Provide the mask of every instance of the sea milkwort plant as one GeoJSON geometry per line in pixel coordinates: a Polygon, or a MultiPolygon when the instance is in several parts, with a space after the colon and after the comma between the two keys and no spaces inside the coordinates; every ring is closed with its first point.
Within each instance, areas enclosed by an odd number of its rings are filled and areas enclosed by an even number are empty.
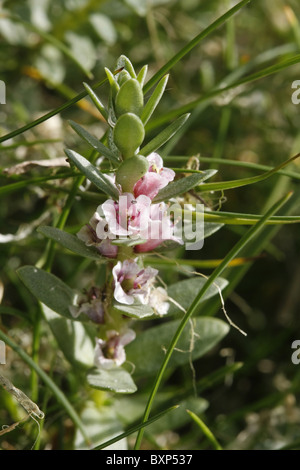
{"type": "MultiPolygon", "coordinates": [[[[165,91],[169,75],[161,76],[150,96],[146,81],[147,65],[137,73],[127,57],[121,55],[114,70],[105,69],[109,91],[108,99],[102,100],[88,84],[84,84],[86,92],[106,122],[107,130],[100,140],[76,122],[70,120],[70,126],[91,152],[88,158],[73,149],[65,149],[66,158],[75,179],[69,198],[76,204],[76,197],[87,195],[90,185],[93,189],[94,207],[75,233],[63,230],[66,215],[69,211],[68,200],[61,218],[55,226],[38,226],[39,235],[47,238],[48,247],[46,256],[34,266],[22,266],[17,273],[25,285],[38,300],[43,314],[66,360],[78,371],[83,372],[87,383],[92,389],[121,394],[134,394],[138,389],[140,380],[156,377],[145,410],[142,423],[133,430],[139,431],[136,446],[140,445],[143,426],[152,421],[149,416],[155,395],[167,366],[174,367],[189,364],[191,373],[193,369],[192,363],[213,348],[228,333],[230,325],[245,333],[226,314],[222,293],[228,282],[221,275],[229,264],[290,196],[283,198],[264,215],[255,220],[249,216],[248,220],[253,226],[228,253],[208,278],[176,260],[177,250],[202,250],[205,238],[214,234],[230,219],[230,215],[213,211],[205,199],[210,192],[255,183],[272,175],[285,166],[287,162],[258,176],[237,181],[214,183],[206,181],[217,173],[214,169],[200,170],[198,157],[191,157],[185,168],[178,172],[168,167],[160,148],[181,131],[190,115],[182,114],[155,135],[148,135],[147,126],[165,91]],[[90,271],[89,275],[70,285],[51,272],[55,243],[82,258],[90,271]],[[216,298],[225,315],[222,320],[200,313],[200,303],[212,297],[216,298]],[[160,272],[158,264],[162,261],[186,272],[186,278],[170,284],[160,272]]],[[[78,416],[66,401],[62,399],[63,403],[85,440],[89,442],[78,416]]],[[[51,385],[57,396],[62,397],[56,387],[51,385]]]]}
{"type": "MultiPolygon", "coordinates": [[[[178,285],[175,290],[165,285],[160,278],[159,270],[145,263],[145,258],[154,255],[163,256],[169,251],[180,247],[184,249],[201,249],[205,235],[220,228],[222,224],[211,224],[206,234],[204,222],[204,205],[201,198],[197,196],[197,187],[214,174],[214,170],[201,171],[197,170],[180,177],[166,166],[159,150],[185,123],[190,115],[184,114],[151,139],[147,139],[145,127],[162,97],[168,81],[168,74],[161,79],[148,99],[144,98],[143,87],[147,72],[147,65],[137,74],[128,57],[120,56],[115,71],[105,70],[109,84],[109,95],[106,107],[88,84],[84,85],[93,102],[107,122],[108,128],[105,137],[100,141],[76,122],[70,121],[71,128],[98,153],[96,163],[92,163],[75,150],[65,149],[69,165],[88,179],[104,195],[86,222],[75,235],[51,226],[41,226],[38,230],[41,234],[101,266],[106,265],[105,281],[98,285],[96,279],[86,286],[77,286],[73,289],[46,269],[28,266],[21,267],[18,272],[23,282],[40,301],[46,318],[50,321],[58,315],[63,315],[68,322],[81,322],[83,333],[92,325],[94,334],[92,361],[89,355],[87,380],[92,387],[118,392],[132,393],[137,390],[131,374],[138,366],[133,358],[140,347],[140,342],[135,331],[136,321],[164,317],[175,312],[183,314],[192,299],[182,301],[180,291],[187,288],[186,284],[178,285]],[[128,359],[126,351],[129,343],[132,347],[128,359]]],[[[227,332],[227,325],[220,321],[209,319],[217,331],[211,346],[227,332]]],[[[191,277],[189,281],[189,295],[196,295],[203,284],[203,277],[191,277]]],[[[217,278],[208,295],[218,295],[226,284],[225,279],[217,278]]],[[[87,362],[80,350],[75,352],[81,364],[87,362]]],[[[172,321],[169,326],[173,328],[176,322],[172,321]]],[[[202,326],[200,322],[195,331],[202,326]]],[[[156,354],[161,352],[162,344],[156,354]]]]}

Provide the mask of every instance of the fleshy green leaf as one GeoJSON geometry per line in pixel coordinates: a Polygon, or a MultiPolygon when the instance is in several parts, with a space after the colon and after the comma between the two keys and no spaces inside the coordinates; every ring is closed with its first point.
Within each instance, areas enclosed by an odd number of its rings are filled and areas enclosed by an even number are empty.
{"type": "MultiPolygon", "coordinates": [[[[159,246],[155,248],[155,253],[165,253],[166,251],[175,250],[179,248],[178,242],[171,240],[164,240],[159,246]]],[[[212,235],[225,225],[221,224],[206,222],[204,225],[204,239],[212,235]]],[[[151,258],[151,260],[148,264],[152,262],[158,263],[164,266],[165,259],[151,258]]],[[[172,260],[172,258],[168,258],[167,263],[174,261],[174,265],[178,263],[178,259],[172,260]]],[[[182,238],[183,242],[190,243],[190,240],[186,240],[184,234],[185,236],[184,229],[182,238]]],[[[195,233],[196,225],[193,224],[192,229],[193,233],[195,233]]],[[[145,257],[143,261],[146,261],[145,257]]],[[[142,243],[147,240],[140,242],[142,243]]],[[[179,262],[181,263],[181,259],[179,262]]]]}
{"type": "MultiPolygon", "coordinates": [[[[137,336],[135,340],[126,347],[126,353],[127,359],[135,364],[135,374],[140,375],[146,375],[156,373],[165,356],[165,350],[169,345],[181,321],[174,320],[148,329],[137,336]]],[[[185,328],[177,345],[176,351],[174,351],[169,363],[170,368],[188,363],[191,359],[194,360],[202,356],[218,343],[229,331],[229,326],[224,322],[215,318],[198,317],[193,320],[193,324],[185,328]],[[192,352],[190,349],[193,342],[192,352]]]]}
{"type": "Polygon", "coordinates": [[[140,150],[141,154],[146,156],[155,151],[168,141],[184,124],[190,115],[191,114],[185,114],[180,117],[167,127],[140,150]]]}
{"type": "Polygon", "coordinates": [[[115,239],[111,240],[111,244],[114,245],[121,246],[119,245],[130,247],[128,246],[133,246],[131,247],[145,243],[147,241],[146,239],[134,238],[117,238],[119,239],[115,239]]]}
{"type": "Polygon", "coordinates": [[[115,78],[115,77],[108,68],[105,68],[105,70],[108,80],[110,84],[112,96],[114,99],[117,94],[120,88],[115,78]]]}
{"type": "Polygon", "coordinates": [[[95,248],[91,246],[89,247],[75,235],[69,233],[54,227],[48,226],[40,226],[37,230],[38,232],[62,245],[69,250],[83,257],[100,261],[101,257],[99,253],[95,248]]]}
{"type": "Polygon", "coordinates": [[[128,394],[133,393],[137,390],[137,388],[130,374],[125,370],[121,368],[113,368],[108,370],[100,369],[94,369],[87,374],[87,380],[89,385],[93,388],[118,393],[128,394]]]}
{"type": "Polygon", "coordinates": [[[128,80],[130,80],[132,78],[130,74],[124,69],[120,71],[117,76],[117,80],[120,87],[128,80]]]}
{"type": "Polygon", "coordinates": [[[33,266],[23,266],[17,270],[18,275],[29,290],[38,300],[57,313],[67,318],[74,320],[74,319],[70,313],[69,308],[74,302],[76,294],[73,290],[57,277],[52,274],[33,266]]]}
{"type": "Polygon", "coordinates": [[[132,78],[123,83],[116,97],[115,102],[115,107],[116,115],[119,116],[123,114],[128,112],[133,113],[139,116],[143,108],[144,102],[144,96],[139,82],[135,79],[132,78]]]}
{"type": "Polygon", "coordinates": [[[93,165],[84,157],[76,152],[70,149],[65,149],[65,152],[68,158],[70,158],[78,169],[96,186],[102,191],[114,199],[118,199],[119,195],[118,191],[115,185],[103,174],[93,165]]]}
{"type": "Polygon", "coordinates": [[[86,450],[97,449],[98,446],[106,451],[123,451],[128,450],[127,442],[126,438],[115,439],[116,437],[122,435],[124,431],[123,423],[114,409],[107,399],[100,407],[97,400],[85,400],[82,406],[80,417],[88,435],[90,440],[90,446],[87,446],[80,434],[76,431],[74,438],[74,446],[76,450],[86,450]]]}
{"type": "Polygon", "coordinates": [[[83,324],[83,323],[65,318],[56,313],[44,304],[42,304],[42,309],[44,316],[47,321],[52,332],[58,344],[60,349],[69,363],[75,367],[86,370],[92,368],[94,361],[94,353],[96,332],[94,326],[90,324],[83,324]]]}
{"type": "Polygon", "coordinates": [[[120,116],[113,130],[113,135],[115,144],[121,152],[125,159],[133,156],[143,141],[144,140],[145,132],[143,124],[139,117],[137,115],[128,112],[120,116]]]}
{"type": "Polygon", "coordinates": [[[133,66],[130,60],[127,56],[123,55],[121,55],[118,60],[116,65],[116,69],[123,68],[128,71],[130,75],[132,78],[136,78],[136,74],[133,66]]]}
{"type": "Polygon", "coordinates": [[[127,192],[132,193],[134,186],[138,180],[144,176],[147,172],[149,168],[149,162],[144,156],[140,155],[134,155],[134,156],[123,161],[116,171],[116,183],[120,184],[123,192],[127,192]]]}
{"type": "Polygon", "coordinates": [[[136,77],[141,86],[142,88],[144,84],[144,83],[148,70],[148,65],[144,65],[136,77]]]}
{"type": "Polygon", "coordinates": [[[148,305],[144,305],[138,302],[133,303],[135,304],[129,305],[123,304],[116,302],[113,305],[114,308],[123,314],[136,319],[142,319],[152,317],[154,316],[154,312],[152,308],[148,305]]]}
{"type": "MultiPolygon", "coordinates": [[[[194,298],[206,282],[206,278],[200,277],[192,277],[175,283],[168,286],[167,290],[169,297],[175,301],[178,304],[185,310],[189,308],[194,298]]],[[[212,286],[208,289],[203,297],[202,296],[201,302],[206,300],[212,297],[212,296],[219,295],[218,287],[222,291],[228,284],[227,280],[222,278],[218,278],[212,286]]],[[[183,311],[175,304],[170,302],[170,307],[168,313],[170,315],[183,311]]]]}
{"type": "Polygon", "coordinates": [[[119,160],[113,152],[95,137],[92,135],[90,133],[77,123],[71,120],[69,120],[70,125],[79,136],[93,147],[100,154],[106,157],[112,161],[116,163],[117,162],[118,164],[119,160]]]}
{"type": "Polygon", "coordinates": [[[167,75],[161,79],[157,86],[145,105],[141,115],[141,119],[144,125],[146,124],[152,115],[157,106],[161,99],[165,90],[166,85],[168,81],[169,75],[167,75]]]}
{"type": "Polygon", "coordinates": [[[217,170],[207,170],[200,173],[194,173],[189,176],[184,177],[169,183],[166,187],[161,189],[153,201],[155,203],[170,199],[174,197],[187,192],[207,179],[211,177],[215,174],[217,170]]]}

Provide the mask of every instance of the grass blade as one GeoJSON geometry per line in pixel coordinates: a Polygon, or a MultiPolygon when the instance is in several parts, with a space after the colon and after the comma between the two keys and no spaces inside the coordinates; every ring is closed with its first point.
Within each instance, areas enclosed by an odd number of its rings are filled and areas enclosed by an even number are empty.
{"type": "MultiPolygon", "coordinates": [[[[208,157],[199,156],[200,163],[206,163],[217,164],[236,167],[243,168],[250,170],[269,171],[273,169],[272,167],[267,165],[250,162],[222,158],[208,157]]],[[[294,179],[300,180],[300,173],[295,171],[281,170],[277,170],[277,174],[287,176],[294,179]]],[[[163,161],[176,162],[187,162],[189,157],[185,156],[166,156],[163,161]]],[[[185,173],[187,170],[184,168],[171,168],[175,171],[185,173]]]]}
{"type": "Polygon", "coordinates": [[[102,115],[107,122],[108,120],[108,112],[104,106],[99,98],[94,91],[88,84],[84,82],[83,84],[85,89],[90,97],[94,104],[102,115]]]}
{"type": "Polygon", "coordinates": [[[140,423],[121,434],[92,449],[93,450],[100,450],[105,448],[124,438],[141,429],[151,424],[159,419],[169,412],[179,407],[177,405],[164,410],[164,411],[157,414],[146,422],[140,423]]]}
{"type": "MultiPolygon", "coordinates": [[[[263,217],[260,215],[247,214],[243,214],[224,212],[212,212],[213,213],[208,212],[204,212],[204,221],[224,224],[231,225],[254,225],[263,217]]],[[[278,225],[296,223],[300,223],[300,216],[273,216],[266,221],[266,225],[278,225]]],[[[195,212],[192,212],[192,216],[195,216],[195,212]]]]}
{"type": "MultiPolygon", "coordinates": [[[[214,268],[221,264],[222,259],[207,259],[203,260],[193,259],[186,259],[166,258],[162,259],[149,257],[144,257],[144,264],[152,266],[157,265],[163,268],[164,266],[168,269],[170,269],[170,266],[190,266],[196,268],[214,268]]],[[[228,267],[235,267],[252,261],[258,258],[248,257],[240,257],[232,260],[228,265],[228,267]]]]}
{"type": "Polygon", "coordinates": [[[1,187],[0,188],[0,196],[4,195],[9,194],[13,192],[18,191],[23,188],[27,187],[31,185],[34,185],[49,181],[51,180],[64,179],[71,177],[74,177],[79,176],[71,172],[60,174],[37,177],[36,177],[19,181],[5,185],[1,187]]]}
{"type": "Polygon", "coordinates": [[[190,114],[185,114],[181,116],[173,122],[140,150],[140,153],[145,156],[149,155],[152,152],[154,152],[169,140],[184,124],[187,120],[190,114]]]}
{"type": "MultiPolygon", "coordinates": [[[[179,339],[186,325],[190,319],[198,309],[201,299],[207,290],[221,274],[229,264],[237,255],[253,238],[261,229],[269,218],[281,208],[291,197],[292,193],[291,192],[282,198],[271,207],[256,225],[252,227],[245,233],[231,250],[227,254],[220,265],[215,269],[202,288],[194,300],[192,304],[184,316],[175,334],[172,339],[168,349],[165,354],[165,358],[160,368],[151,392],[145,409],[143,421],[146,422],[148,418],[157,392],[170,359],[179,339]]],[[[140,430],[136,440],[135,449],[139,449],[143,435],[143,430],[140,430]]]]}
{"type": "MultiPolygon", "coordinates": [[[[1,137],[0,138],[0,143],[6,141],[23,133],[44,122],[54,116],[69,108],[88,95],[88,91],[84,90],[73,98],[69,100],[60,106],[49,112],[37,119],[1,137]]],[[[93,91],[98,88],[107,82],[107,77],[92,86],[93,91]]],[[[120,68],[113,73],[116,74],[120,72],[120,68]]]]}
{"type": "Polygon", "coordinates": [[[158,127],[184,113],[190,112],[192,110],[202,103],[209,101],[222,94],[233,89],[241,86],[277,73],[287,68],[300,62],[300,54],[297,55],[270,66],[236,81],[226,86],[220,86],[215,88],[193,101],[173,110],[154,120],[146,126],[147,132],[158,127]]]}
{"type": "Polygon", "coordinates": [[[196,414],[189,410],[186,410],[187,412],[200,429],[214,448],[216,450],[223,450],[221,446],[211,431],[201,419],[196,414]]]}
{"type": "Polygon", "coordinates": [[[228,181],[212,183],[206,183],[202,185],[197,188],[198,191],[213,191],[231,189],[252,184],[262,181],[268,178],[276,173],[290,163],[300,157],[300,153],[299,153],[272,169],[260,175],[248,178],[244,178],[237,180],[228,181]]]}
{"type": "MultiPolygon", "coordinates": [[[[64,111],[75,104],[79,101],[87,96],[87,91],[83,91],[78,94],[73,98],[69,100],[60,106],[49,112],[37,119],[1,137],[0,138],[0,143],[1,143],[17,136],[23,133],[44,122],[54,116],[64,111]]],[[[106,78],[96,83],[93,87],[93,90],[103,85],[107,80],[106,78]]]]}
{"type": "Polygon", "coordinates": [[[55,397],[59,401],[66,411],[74,423],[76,424],[88,446],[91,444],[89,439],[86,433],[83,425],[77,413],[62,391],[61,391],[49,376],[33,361],[31,357],[26,354],[22,348],[21,348],[2,331],[0,329],[0,338],[16,352],[24,361],[30,368],[34,370],[52,392],[55,397]]]}
{"type": "Polygon", "coordinates": [[[177,63],[195,47],[207,36],[218,28],[236,13],[251,0],[243,0],[229,10],[210,25],[206,28],[198,35],[185,46],[166,63],[144,86],[144,93],[150,90],[155,83],[159,80],[177,63]]]}

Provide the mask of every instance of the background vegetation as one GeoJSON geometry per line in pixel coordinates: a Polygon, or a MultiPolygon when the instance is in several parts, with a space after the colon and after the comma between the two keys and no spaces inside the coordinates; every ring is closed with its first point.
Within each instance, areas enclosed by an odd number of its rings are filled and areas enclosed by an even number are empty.
{"type": "MultiPolygon", "coordinates": [[[[82,82],[93,84],[104,79],[104,67],[114,68],[116,59],[122,54],[128,56],[137,70],[149,63],[149,78],[195,37],[238,2],[211,0],[10,0],[3,1],[0,22],[0,78],[6,83],[6,104],[0,105],[0,183],[1,331],[44,371],[84,421],[89,436],[97,434],[99,443],[139,422],[153,378],[140,380],[137,396],[122,396],[94,390],[83,384],[82,373],[64,356],[46,323],[40,320],[39,306],[15,272],[22,265],[41,263],[47,253],[47,242],[35,229],[41,224],[53,225],[63,212],[70,187],[69,168],[55,167],[56,158],[64,158],[64,147],[86,150],[68,124],[68,118],[78,122],[100,138],[105,132],[105,124],[89,100],[81,100],[49,119],[9,138],[4,137],[64,104],[83,90],[82,82]],[[8,170],[15,165],[34,160],[48,160],[54,167],[31,164],[8,170]],[[67,177],[59,180],[52,179],[58,171],[67,177]]],[[[224,294],[228,315],[248,334],[246,338],[233,328],[211,351],[188,367],[179,367],[167,373],[154,412],[175,404],[179,395],[182,406],[146,428],[142,448],[193,449],[210,449],[214,444],[185,410],[189,409],[202,418],[222,447],[229,449],[276,449],[286,445],[296,449],[300,440],[300,409],[298,400],[300,388],[300,366],[291,362],[291,343],[299,337],[299,276],[299,224],[267,225],[241,255],[252,258],[227,269],[224,275],[230,282],[224,294]]],[[[268,167],[275,167],[300,151],[300,127],[299,106],[291,101],[293,80],[300,80],[300,48],[299,3],[295,0],[253,0],[222,25],[216,28],[171,68],[167,90],[149,126],[149,132],[179,114],[177,110],[187,105],[193,114],[183,130],[163,148],[168,167],[183,167],[187,157],[200,154],[200,169],[217,168],[215,182],[240,179],[260,174],[268,167]],[[236,84],[226,93],[213,93],[216,88],[236,84]]],[[[47,414],[35,446],[42,449],[68,449],[83,446],[80,430],[57,391],[48,387],[27,359],[11,344],[7,344],[7,363],[0,371],[39,404],[47,414]]],[[[281,213],[285,215],[299,215],[299,163],[297,159],[285,171],[259,183],[206,195],[206,200],[212,209],[243,214],[261,214],[288,191],[295,192],[281,213]]],[[[245,224],[230,223],[205,241],[204,248],[198,252],[172,254],[174,260],[187,259],[201,273],[209,276],[214,266],[208,261],[222,259],[247,228],[245,224]]],[[[78,284],[91,275],[87,261],[57,249],[53,261],[53,272],[70,284],[78,284]]],[[[1,437],[1,448],[9,450],[31,448],[38,433],[37,425],[31,419],[1,437]]],[[[90,217],[97,202],[86,195],[76,198],[66,221],[66,228],[73,233],[90,217]]],[[[25,415],[13,397],[0,390],[0,425],[20,421],[25,415]]],[[[165,282],[175,282],[185,276],[180,266],[160,263],[159,268],[165,282]]],[[[223,317],[219,297],[203,303],[201,315],[223,317]]],[[[96,91],[104,100],[107,89],[104,85],[96,91]]],[[[128,441],[129,448],[135,443],[132,435],[128,441]]]]}

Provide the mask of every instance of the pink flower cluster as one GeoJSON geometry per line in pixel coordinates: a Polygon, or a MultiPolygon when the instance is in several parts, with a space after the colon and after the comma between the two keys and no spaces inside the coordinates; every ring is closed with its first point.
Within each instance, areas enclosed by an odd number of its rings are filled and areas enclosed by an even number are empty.
{"type": "MultiPolygon", "coordinates": [[[[164,202],[158,203],[152,202],[158,192],[174,179],[175,173],[171,170],[163,167],[163,160],[158,154],[152,153],[147,158],[149,162],[149,168],[146,174],[135,183],[132,193],[123,193],[120,187],[120,196],[118,201],[109,199],[99,206],[88,223],[76,234],[86,245],[96,247],[100,254],[105,257],[117,260],[112,270],[113,280],[113,297],[118,304],[131,305],[150,305],[158,315],[163,315],[167,313],[169,306],[167,292],[161,287],[154,287],[155,279],[159,271],[150,267],[145,268],[139,264],[138,258],[133,259],[137,254],[148,252],[155,249],[166,240],[171,240],[182,243],[174,234],[174,225],[168,213],[168,207],[164,202]],[[119,249],[123,241],[132,247],[132,259],[118,260],[119,249]]],[[[120,366],[126,359],[124,346],[133,340],[135,336],[133,331],[122,326],[120,333],[114,327],[106,331],[104,339],[98,337],[95,352],[95,365],[106,369],[116,366],[120,366]]],[[[88,299],[82,299],[71,312],[74,318],[83,313],[100,323],[105,323],[105,312],[102,312],[99,302],[100,295],[94,295],[88,299]]]]}
{"type": "Polygon", "coordinates": [[[157,270],[150,267],[144,268],[140,268],[136,261],[137,260],[125,260],[124,262],[118,261],[118,262],[113,269],[114,289],[114,296],[117,301],[124,304],[130,305],[134,303],[135,299],[143,304],[147,304],[149,301],[151,286],[158,272],[157,270]]]}
{"type": "Polygon", "coordinates": [[[112,242],[118,239],[129,238],[134,240],[135,248],[136,253],[148,252],[155,249],[166,240],[172,240],[182,244],[182,240],[174,236],[174,226],[168,214],[168,206],[164,203],[153,203],[152,201],[159,191],[174,179],[175,174],[172,170],[163,167],[163,162],[161,157],[157,153],[152,153],[147,158],[149,162],[149,168],[147,173],[140,179],[136,183],[133,189],[133,194],[129,193],[121,193],[118,201],[108,200],[98,207],[95,213],[87,225],[78,232],[77,236],[87,244],[95,246],[103,256],[110,258],[116,258],[118,254],[118,246],[112,242]]]}

